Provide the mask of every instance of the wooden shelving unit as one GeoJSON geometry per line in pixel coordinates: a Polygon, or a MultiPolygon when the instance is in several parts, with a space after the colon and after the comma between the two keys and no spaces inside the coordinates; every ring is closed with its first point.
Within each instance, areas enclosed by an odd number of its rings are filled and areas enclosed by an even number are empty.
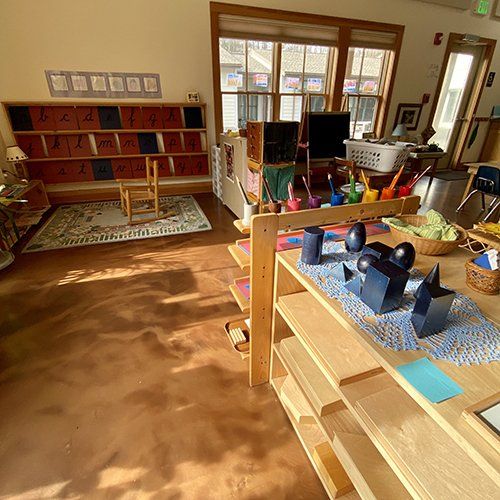
{"type": "Polygon", "coordinates": [[[238,285],[247,282],[249,279],[248,275],[247,277],[239,278],[235,279],[233,284],[229,286],[229,288],[234,298],[242,312],[243,313],[248,314],[250,311],[250,300],[246,298],[240,289],[238,285]]]}
{"type": "MultiPolygon", "coordinates": [[[[368,499],[388,498],[392,499],[409,498],[444,499],[455,498],[493,498],[498,494],[500,482],[499,470],[500,454],[466,422],[462,412],[472,399],[481,400],[491,391],[497,391],[500,375],[496,366],[482,365],[463,368],[450,363],[436,362],[465,390],[462,396],[434,405],[413,389],[394,367],[422,356],[414,351],[400,352],[391,351],[376,344],[343,312],[339,303],[327,297],[312,281],[297,270],[296,263],[301,251],[289,250],[277,254],[276,261],[270,380],[330,498],[341,495],[329,485],[339,483],[339,478],[325,478],[325,470],[316,465],[311,448],[315,448],[304,436],[303,428],[289,408],[293,405],[315,419],[315,443],[322,441],[328,443],[359,496],[368,499]],[[291,379],[295,388],[283,397],[283,384],[291,379]]],[[[376,238],[388,242],[388,234],[376,238]]],[[[445,267],[443,274],[456,272],[445,267]]],[[[491,300],[485,297],[483,304],[491,300]]]]}
{"type": "Polygon", "coordinates": [[[145,157],[151,156],[158,160],[162,194],[185,194],[189,192],[205,192],[210,183],[211,171],[206,123],[206,105],[201,103],[132,102],[102,101],[53,102],[4,102],[3,106],[16,141],[29,158],[26,163],[30,179],[43,181],[51,198],[57,201],[66,200],[71,201],[119,198],[116,179],[142,180],[145,176],[145,157]]]}

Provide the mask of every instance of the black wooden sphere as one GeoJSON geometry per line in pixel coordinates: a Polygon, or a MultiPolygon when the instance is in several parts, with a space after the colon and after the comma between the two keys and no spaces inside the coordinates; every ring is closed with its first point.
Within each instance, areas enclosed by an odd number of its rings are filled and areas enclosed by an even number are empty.
{"type": "Polygon", "coordinates": [[[389,260],[400,267],[406,270],[410,270],[415,262],[416,254],[414,246],[408,242],[403,242],[396,246],[393,250],[390,255],[389,260]]]}
{"type": "Polygon", "coordinates": [[[348,252],[360,252],[366,242],[366,228],[364,224],[360,222],[357,222],[349,229],[346,235],[345,240],[345,247],[348,252]]]}
{"type": "Polygon", "coordinates": [[[357,262],[357,267],[360,272],[364,274],[366,274],[368,267],[379,260],[375,255],[369,254],[365,254],[360,257],[357,262]]]}

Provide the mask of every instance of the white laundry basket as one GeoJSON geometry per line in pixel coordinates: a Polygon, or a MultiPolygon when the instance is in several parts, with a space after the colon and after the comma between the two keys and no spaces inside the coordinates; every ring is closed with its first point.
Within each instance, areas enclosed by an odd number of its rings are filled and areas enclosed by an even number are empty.
{"type": "Polygon", "coordinates": [[[410,152],[408,148],[396,145],[376,144],[364,141],[348,140],[343,140],[346,145],[347,153],[347,159],[355,161],[357,166],[381,172],[391,172],[399,169],[406,161],[410,152]]]}

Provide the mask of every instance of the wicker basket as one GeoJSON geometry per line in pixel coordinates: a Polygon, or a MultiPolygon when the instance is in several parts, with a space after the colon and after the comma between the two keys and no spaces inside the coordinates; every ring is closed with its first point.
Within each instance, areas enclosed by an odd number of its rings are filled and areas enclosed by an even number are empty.
{"type": "MultiPolygon", "coordinates": [[[[443,255],[449,253],[467,240],[467,231],[460,226],[453,224],[459,234],[458,239],[454,241],[447,241],[424,238],[407,233],[391,226],[390,229],[392,236],[397,243],[408,242],[412,244],[418,254],[427,255],[443,255]]],[[[427,223],[427,217],[420,215],[402,215],[397,218],[407,223],[418,227],[427,223]]]]}
{"type": "Polygon", "coordinates": [[[478,292],[489,295],[497,295],[500,291],[500,269],[494,270],[489,270],[481,267],[474,263],[473,261],[476,257],[466,262],[465,266],[466,272],[466,284],[472,289],[478,292]]]}

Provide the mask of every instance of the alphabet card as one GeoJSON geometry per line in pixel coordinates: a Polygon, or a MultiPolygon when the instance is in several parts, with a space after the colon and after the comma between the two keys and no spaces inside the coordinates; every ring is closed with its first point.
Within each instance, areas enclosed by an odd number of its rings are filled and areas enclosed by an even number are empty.
{"type": "Polygon", "coordinates": [[[54,106],[53,109],[55,126],[55,130],[73,130],[78,129],[78,123],[76,114],[76,110],[74,107],[66,106],[54,106]]]}
{"type": "Polygon", "coordinates": [[[61,135],[45,135],[45,139],[47,147],[47,152],[50,157],[65,158],[69,157],[70,155],[67,139],[67,136],[61,135]]]}
{"type": "Polygon", "coordinates": [[[117,155],[117,150],[116,146],[115,137],[113,133],[99,133],[95,135],[95,139],[97,151],[98,155],[102,156],[111,155],[117,155]]]}
{"type": "Polygon", "coordinates": [[[134,155],[140,153],[138,137],[136,133],[124,134],[120,133],[118,136],[119,138],[120,146],[122,155],[134,155]]]}
{"type": "Polygon", "coordinates": [[[99,130],[100,128],[99,118],[96,106],[78,106],[76,110],[79,127],[82,130],[99,130]]]}
{"type": "Polygon", "coordinates": [[[120,108],[121,110],[121,116],[122,120],[123,128],[128,129],[140,129],[144,128],[142,114],[140,106],[124,106],[120,108]]]}
{"type": "Polygon", "coordinates": [[[54,118],[53,107],[47,106],[30,106],[29,111],[34,130],[48,130],[52,131],[56,130],[54,118]]]}
{"type": "Polygon", "coordinates": [[[41,136],[37,135],[17,135],[15,136],[17,144],[28,157],[30,159],[36,159],[45,157],[45,153],[43,145],[41,136]]]}
{"type": "Polygon", "coordinates": [[[92,156],[92,152],[90,143],[89,138],[87,134],[72,134],[67,136],[68,143],[70,155],[72,157],[87,157],[92,156]]]}

